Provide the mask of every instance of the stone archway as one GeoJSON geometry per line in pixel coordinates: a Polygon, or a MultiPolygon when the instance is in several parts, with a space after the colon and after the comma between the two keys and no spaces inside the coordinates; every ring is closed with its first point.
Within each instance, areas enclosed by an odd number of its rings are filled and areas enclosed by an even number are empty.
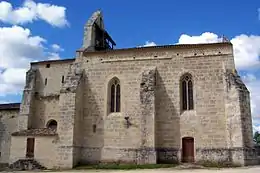
{"type": "Polygon", "coordinates": [[[58,125],[56,120],[52,120],[54,119],[51,120],[50,119],[46,125],[48,129],[57,130],[57,125],[58,125]]]}

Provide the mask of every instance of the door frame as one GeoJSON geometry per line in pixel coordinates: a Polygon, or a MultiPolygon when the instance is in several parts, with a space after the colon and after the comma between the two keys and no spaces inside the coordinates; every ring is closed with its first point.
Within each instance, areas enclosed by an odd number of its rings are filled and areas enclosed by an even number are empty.
{"type": "Polygon", "coordinates": [[[195,141],[193,137],[183,137],[182,140],[182,162],[187,163],[193,163],[195,160],[195,141]]]}
{"type": "Polygon", "coordinates": [[[35,143],[35,138],[27,138],[26,141],[27,142],[26,145],[26,158],[34,158],[35,143]]]}

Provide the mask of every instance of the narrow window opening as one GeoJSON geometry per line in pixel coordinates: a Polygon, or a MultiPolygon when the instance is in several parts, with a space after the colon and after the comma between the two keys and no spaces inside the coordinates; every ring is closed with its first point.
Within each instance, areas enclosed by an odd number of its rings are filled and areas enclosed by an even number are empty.
{"type": "Polygon", "coordinates": [[[110,100],[109,98],[110,102],[110,112],[120,112],[121,104],[121,94],[120,81],[116,78],[115,78],[110,81],[110,100]]]}
{"type": "Polygon", "coordinates": [[[116,112],[120,112],[120,85],[117,85],[116,90],[116,112]]]}
{"type": "Polygon", "coordinates": [[[94,124],[93,127],[93,133],[96,133],[96,124],[94,124]]]}
{"type": "Polygon", "coordinates": [[[193,87],[192,76],[189,74],[185,74],[187,75],[182,76],[181,81],[181,101],[182,109],[183,111],[188,110],[192,110],[194,109],[193,96],[193,87]]]}
{"type": "Polygon", "coordinates": [[[47,85],[47,78],[45,78],[45,85],[47,85]]]}
{"type": "Polygon", "coordinates": [[[46,68],[50,68],[50,64],[46,64],[46,68]]]}
{"type": "Polygon", "coordinates": [[[110,109],[111,107],[110,112],[114,112],[115,111],[114,107],[115,109],[115,86],[114,83],[111,87],[111,102],[110,109]]]}
{"type": "Polygon", "coordinates": [[[64,83],[64,76],[62,76],[62,83],[64,83]]]}

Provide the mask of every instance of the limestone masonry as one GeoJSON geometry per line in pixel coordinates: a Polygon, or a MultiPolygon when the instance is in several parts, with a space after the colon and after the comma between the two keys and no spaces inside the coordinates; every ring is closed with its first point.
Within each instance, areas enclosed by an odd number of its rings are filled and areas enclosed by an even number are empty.
{"type": "Polygon", "coordinates": [[[105,29],[102,13],[98,11],[93,14],[84,27],[84,36],[82,48],[76,51],[76,59],[55,60],[51,61],[33,62],[26,75],[26,82],[21,103],[0,105],[1,126],[1,154],[0,161],[14,167],[25,160],[34,161],[46,168],[71,168],[76,165],[81,164],[107,162],[145,164],[190,162],[222,162],[243,165],[256,164],[256,154],[253,144],[252,124],[250,106],[250,96],[249,92],[235,70],[233,50],[232,44],[228,41],[208,44],[173,45],[119,49],[114,49],[115,43],[105,29]]]}

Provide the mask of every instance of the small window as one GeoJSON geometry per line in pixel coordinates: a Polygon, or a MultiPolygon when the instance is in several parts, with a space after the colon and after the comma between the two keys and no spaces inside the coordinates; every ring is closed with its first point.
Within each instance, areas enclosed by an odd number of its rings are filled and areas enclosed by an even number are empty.
{"type": "Polygon", "coordinates": [[[55,120],[52,120],[48,121],[47,125],[46,125],[48,129],[57,130],[57,121],[55,120]]]}
{"type": "Polygon", "coordinates": [[[64,76],[62,76],[62,83],[64,83],[64,76]]]}
{"type": "Polygon", "coordinates": [[[47,85],[47,78],[45,78],[45,85],[47,85]]]}
{"type": "Polygon", "coordinates": [[[93,127],[93,133],[96,133],[96,124],[94,124],[93,127]]]}
{"type": "Polygon", "coordinates": [[[50,68],[50,64],[46,64],[46,68],[50,68]]]}
{"type": "Polygon", "coordinates": [[[110,110],[111,114],[113,112],[120,112],[121,103],[120,99],[121,101],[120,94],[121,96],[120,82],[118,78],[113,78],[110,82],[110,100],[109,98],[110,102],[110,110]]]}
{"type": "Polygon", "coordinates": [[[186,74],[182,76],[181,81],[181,97],[182,103],[181,101],[182,109],[183,111],[188,110],[192,110],[194,109],[193,92],[193,85],[192,76],[190,74],[186,74]]]}

